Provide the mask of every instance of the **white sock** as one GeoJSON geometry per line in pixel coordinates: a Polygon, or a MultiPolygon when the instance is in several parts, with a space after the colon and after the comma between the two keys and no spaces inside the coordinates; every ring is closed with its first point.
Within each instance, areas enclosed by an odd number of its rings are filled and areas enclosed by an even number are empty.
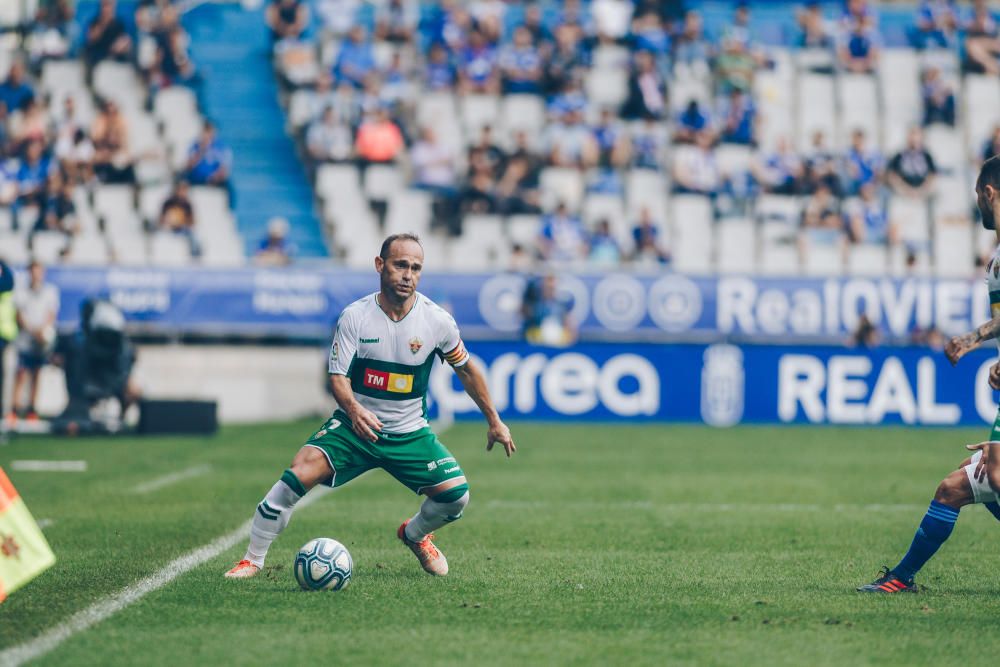
{"type": "Polygon", "coordinates": [[[422,503],[419,511],[409,520],[404,531],[407,539],[413,542],[420,542],[430,533],[446,524],[461,518],[464,509],[469,501],[469,493],[467,492],[462,496],[451,503],[440,503],[428,498],[422,503]]]}
{"type": "Polygon", "coordinates": [[[300,496],[296,493],[283,481],[279,480],[272,488],[258,506],[254,514],[250,534],[250,540],[247,552],[244,558],[262,568],[268,549],[273,541],[288,524],[295,504],[300,500],[300,496]]]}

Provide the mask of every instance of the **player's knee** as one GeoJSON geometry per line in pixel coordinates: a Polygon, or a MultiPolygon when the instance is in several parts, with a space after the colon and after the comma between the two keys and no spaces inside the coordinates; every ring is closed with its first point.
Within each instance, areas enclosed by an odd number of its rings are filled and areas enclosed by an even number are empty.
{"type": "Polygon", "coordinates": [[[960,507],[972,502],[972,493],[966,476],[964,471],[959,470],[947,476],[939,485],[935,494],[935,500],[940,503],[953,507],[960,507]]]}
{"type": "Polygon", "coordinates": [[[433,502],[441,506],[445,513],[448,521],[454,521],[460,519],[469,502],[470,498],[469,488],[467,484],[462,484],[458,486],[436,495],[430,498],[433,502]]]}
{"type": "Polygon", "coordinates": [[[996,493],[1000,493],[1000,469],[993,469],[987,471],[987,481],[991,489],[996,493]]]}
{"type": "Polygon", "coordinates": [[[307,492],[317,484],[329,478],[333,472],[324,453],[315,447],[306,446],[301,448],[293,460],[289,469],[301,483],[307,492]]]}

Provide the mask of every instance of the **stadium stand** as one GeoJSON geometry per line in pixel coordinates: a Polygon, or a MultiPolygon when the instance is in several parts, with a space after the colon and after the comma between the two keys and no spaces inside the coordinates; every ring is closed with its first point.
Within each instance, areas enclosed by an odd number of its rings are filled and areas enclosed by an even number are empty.
{"type": "Polygon", "coordinates": [[[516,244],[542,259],[551,233],[579,236],[579,247],[563,259],[581,268],[664,267],[696,273],[759,271],[786,274],[899,273],[970,274],[987,248],[971,227],[970,174],[984,156],[995,153],[1000,89],[990,45],[997,27],[987,7],[958,8],[957,31],[927,32],[910,5],[826,2],[806,7],[784,2],[745,6],[731,2],[677,3],[586,2],[356,3],[340,0],[275,0],[264,4],[84,1],[77,3],[3,2],[0,50],[0,123],[6,161],[0,177],[0,246],[12,260],[36,254],[68,263],[234,266],[245,262],[265,246],[274,219],[285,219],[287,246],[297,259],[333,257],[349,266],[367,266],[369,252],[359,249],[396,230],[418,230],[455,268],[505,269],[516,244]],[[918,154],[926,157],[918,187],[910,170],[918,154]],[[923,127],[919,148],[907,145],[913,127],[923,127]],[[832,198],[814,201],[819,183],[829,186],[832,198]]]}
{"type": "Polygon", "coordinates": [[[649,211],[675,269],[697,273],[752,271],[814,275],[904,273],[970,274],[983,251],[971,230],[970,171],[975,167],[998,119],[1000,80],[975,70],[964,47],[966,32],[978,36],[996,32],[990,16],[960,15],[954,36],[926,35],[910,5],[826,2],[805,7],[791,3],[691,3],[686,15],[676,3],[446,3],[438,5],[392,0],[363,6],[348,2],[283,0],[272,4],[272,25],[283,12],[296,25],[294,38],[275,38],[274,61],[290,134],[309,166],[333,253],[349,265],[367,266],[367,253],[355,252],[355,242],[406,228],[433,235],[452,265],[486,270],[503,269],[514,245],[526,245],[545,257],[547,222],[563,204],[577,234],[598,243],[577,253],[571,264],[607,268],[609,240],[598,229],[608,228],[624,265],[636,258],[634,229],[640,209],[649,211]],[[382,110],[401,131],[407,149],[375,167],[357,168],[357,129],[382,110]],[[932,165],[925,191],[900,184],[891,165],[911,164],[906,146],[911,129],[919,126],[932,165]],[[818,229],[807,228],[801,216],[820,180],[831,185],[833,213],[818,229]],[[437,188],[421,182],[429,152],[442,174],[437,188]],[[420,138],[429,126],[439,138],[431,152],[420,138]],[[531,202],[510,195],[512,189],[539,193],[531,202]],[[489,244],[490,252],[478,251],[468,234],[489,244]],[[504,174],[511,163],[527,174],[504,174]]]}

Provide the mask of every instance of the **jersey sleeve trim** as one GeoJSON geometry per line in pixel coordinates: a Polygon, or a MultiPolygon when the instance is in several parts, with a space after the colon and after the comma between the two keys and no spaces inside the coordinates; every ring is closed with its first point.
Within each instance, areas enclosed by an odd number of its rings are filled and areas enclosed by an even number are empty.
{"type": "Polygon", "coordinates": [[[458,344],[452,351],[444,353],[443,357],[452,367],[460,367],[469,361],[469,355],[463,343],[460,339],[458,344]]]}

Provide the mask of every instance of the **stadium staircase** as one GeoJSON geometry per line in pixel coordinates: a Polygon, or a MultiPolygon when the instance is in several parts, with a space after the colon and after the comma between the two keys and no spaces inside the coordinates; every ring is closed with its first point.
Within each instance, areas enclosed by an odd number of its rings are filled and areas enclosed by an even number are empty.
{"type": "Polygon", "coordinates": [[[296,156],[294,144],[285,133],[285,120],[278,101],[278,92],[269,57],[270,45],[262,10],[246,11],[235,5],[206,4],[189,13],[183,21],[192,38],[191,52],[206,79],[203,96],[206,116],[218,124],[220,139],[233,150],[233,182],[236,192],[236,213],[239,229],[245,241],[248,256],[252,256],[259,241],[265,236],[268,220],[276,215],[286,218],[290,224],[290,239],[298,246],[298,257],[324,257],[328,255],[319,221],[314,211],[312,189],[303,166],[296,156]]]}

